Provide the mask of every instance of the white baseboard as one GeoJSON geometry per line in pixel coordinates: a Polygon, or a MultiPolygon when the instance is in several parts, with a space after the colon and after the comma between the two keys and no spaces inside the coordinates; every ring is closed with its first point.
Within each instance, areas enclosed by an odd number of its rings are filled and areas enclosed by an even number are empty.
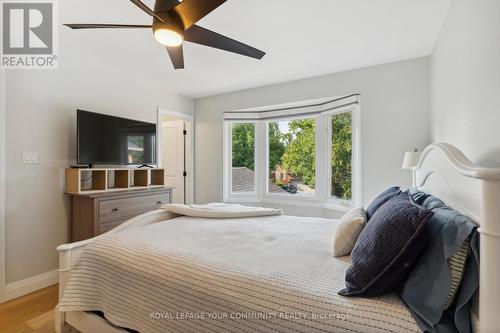
{"type": "Polygon", "coordinates": [[[2,303],[44,288],[58,283],[58,269],[51,271],[38,275],[19,281],[7,284],[4,289],[0,294],[0,303],[2,303]]]}

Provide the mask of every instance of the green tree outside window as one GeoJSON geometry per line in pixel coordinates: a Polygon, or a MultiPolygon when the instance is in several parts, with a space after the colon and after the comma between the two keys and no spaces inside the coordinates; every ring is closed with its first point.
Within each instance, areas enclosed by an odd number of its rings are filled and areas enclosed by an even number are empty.
{"type": "Polygon", "coordinates": [[[255,160],[254,156],[255,148],[255,125],[252,123],[235,123],[232,127],[232,167],[246,167],[254,172],[255,169],[255,160]]]}

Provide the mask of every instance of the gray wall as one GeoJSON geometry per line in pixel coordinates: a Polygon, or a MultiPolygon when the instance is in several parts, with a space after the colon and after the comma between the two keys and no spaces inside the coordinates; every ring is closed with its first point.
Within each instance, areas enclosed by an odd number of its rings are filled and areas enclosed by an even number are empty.
{"type": "Polygon", "coordinates": [[[452,143],[462,150],[473,161],[484,166],[500,166],[500,1],[496,0],[471,1],[467,0],[454,0],[451,6],[431,58],[431,118],[432,140],[452,143]]]}
{"type": "Polygon", "coordinates": [[[407,185],[411,183],[411,174],[405,170],[400,170],[404,152],[415,147],[424,148],[429,142],[429,59],[425,57],[404,61],[338,73],[215,96],[202,98],[195,100],[195,116],[196,147],[195,168],[196,202],[201,203],[222,200],[222,136],[223,112],[232,110],[333,96],[338,96],[355,93],[361,93],[362,177],[362,192],[364,204],[368,202],[380,191],[389,185],[398,184],[407,185]]]}
{"type": "Polygon", "coordinates": [[[6,267],[7,284],[58,268],[58,257],[56,253],[56,246],[68,241],[68,226],[70,218],[69,199],[63,194],[64,186],[64,168],[76,162],[76,108],[80,108],[153,122],[156,122],[157,105],[176,111],[193,113],[193,100],[168,92],[165,87],[154,86],[114,71],[94,65],[89,65],[77,58],[65,57],[58,70],[9,71],[6,76],[6,136],[8,144],[6,151],[6,267]],[[22,151],[39,151],[39,163],[34,165],[22,164],[22,151]]]}

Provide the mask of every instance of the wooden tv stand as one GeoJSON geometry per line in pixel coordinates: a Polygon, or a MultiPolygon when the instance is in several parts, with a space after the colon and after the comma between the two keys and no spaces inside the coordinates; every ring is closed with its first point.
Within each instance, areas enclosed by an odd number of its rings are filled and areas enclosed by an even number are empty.
{"type": "Polygon", "coordinates": [[[171,203],[172,193],[173,188],[166,186],[142,189],[117,191],[105,191],[79,194],[75,193],[67,193],[71,198],[72,215],[71,222],[71,241],[73,242],[91,238],[106,232],[126,221],[136,216],[146,212],[158,209],[163,205],[171,203]]]}
{"type": "Polygon", "coordinates": [[[164,204],[171,203],[173,187],[165,186],[164,181],[165,170],[161,168],[145,169],[133,168],[67,168],[65,171],[66,193],[71,196],[72,215],[71,228],[72,242],[83,240],[99,235],[140,214],[160,208],[164,204]]]}

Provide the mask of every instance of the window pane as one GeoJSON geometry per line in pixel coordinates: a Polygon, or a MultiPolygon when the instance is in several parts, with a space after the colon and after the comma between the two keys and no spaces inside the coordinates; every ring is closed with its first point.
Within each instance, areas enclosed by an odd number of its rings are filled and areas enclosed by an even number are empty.
{"type": "Polygon", "coordinates": [[[245,192],[255,192],[255,124],[251,123],[234,123],[232,126],[232,193],[245,192]]]}
{"type": "Polygon", "coordinates": [[[268,125],[269,139],[268,137],[269,147],[269,184],[268,193],[280,193],[289,195],[302,194],[315,194],[315,144],[316,122],[314,119],[301,119],[297,120],[270,122],[268,125]]]}
{"type": "Polygon", "coordinates": [[[332,196],[344,200],[350,200],[352,195],[352,169],[351,165],[352,155],[352,114],[349,112],[332,116],[332,187],[332,196]]]}

